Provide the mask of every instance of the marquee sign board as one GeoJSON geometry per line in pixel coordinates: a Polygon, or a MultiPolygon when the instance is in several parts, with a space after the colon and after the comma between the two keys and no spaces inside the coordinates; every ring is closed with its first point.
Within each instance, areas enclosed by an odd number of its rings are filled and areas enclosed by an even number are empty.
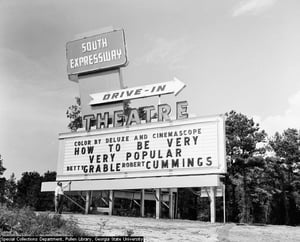
{"type": "Polygon", "coordinates": [[[61,134],[59,138],[60,147],[59,149],[58,170],[57,180],[87,180],[94,179],[101,180],[119,178],[132,178],[165,177],[210,174],[221,174],[226,172],[225,151],[225,141],[224,120],[223,116],[214,116],[212,117],[178,120],[160,123],[154,123],[144,124],[123,128],[116,128],[100,130],[95,130],[88,132],[81,132],[61,134]]]}
{"type": "Polygon", "coordinates": [[[100,71],[112,68],[119,67],[126,65],[127,61],[126,44],[125,46],[124,30],[115,30],[113,31],[96,35],[68,42],[66,45],[67,67],[67,71],[68,75],[75,75],[100,71]]]}
{"type": "Polygon", "coordinates": [[[92,99],[89,104],[92,105],[109,103],[121,101],[125,100],[129,100],[147,97],[161,95],[174,93],[176,95],[186,86],[183,82],[176,78],[174,80],[169,82],[159,83],[131,88],[129,88],[105,92],[90,94],[90,96],[92,99]]]}

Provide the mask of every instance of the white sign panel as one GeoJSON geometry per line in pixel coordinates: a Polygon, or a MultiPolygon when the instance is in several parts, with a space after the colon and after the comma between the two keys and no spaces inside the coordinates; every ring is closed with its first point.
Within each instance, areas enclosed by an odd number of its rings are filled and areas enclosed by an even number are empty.
{"type": "Polygon", "coordinates": [[[222,116],[203,118],[180,120],[162,123],[155,123],[133,126],[129,128],[117,128],[106,130],[76,133],[60,134],[60,151],[58,165],[58,179],[63,180],[104,179],[121,178],[166,176],[226,173],[225,150],[225,143],[224,120],[222,116]]]}
{"type": "Polygon", "coordinates": [[[186,86],[183,82],[176,78],[175,77],[173,81],[172,81],[137,87],[106,92],[91,94],[92,102],[91,100],[90,105],[101,104],[121,101],[125,100],[141,98],[159,95],[169,94],[173,93],[176,95],[186,86]]]}
{"type": "Polygon", "coordinates": [[[67,72],[69,75],[74,74],[80,74],[92,72],[96,71],[100,71],[111,68],[123,66],[127,64],[127,57],[125,41],[124,32],[123,30],[116,30],[109,32],[95,35],[68,42],[66,45],[67,69],[67,72]]]}

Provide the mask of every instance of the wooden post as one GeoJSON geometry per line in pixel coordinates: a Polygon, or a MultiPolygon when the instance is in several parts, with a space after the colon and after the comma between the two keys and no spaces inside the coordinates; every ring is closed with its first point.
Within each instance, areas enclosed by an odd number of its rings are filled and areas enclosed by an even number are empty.
{"type": "Polygon", "coordinates": [[[175,209],[175,218],[178,219],[179,218],[178,213],[178,188],[176,188],[175,199],[175,207],[174,205],[175,209]]]}
{"type": "Polygon", "coordinates": [[[143,189],[142,188],[141,193],[140,206],[141,204],[140,209],[140,213],[141,217],[144,217],[145,213],[145,209],[144,204],[145,206],[145,199],[144,201],[145,197],[145,190],[143,189]]]}
{"type": "Polygon", "coordinates": [[[169,189],[169,217],[170,219],[174,219],[174,208],[173,197],[173,193],[172,189],[169,189]]]}
{"type": "Polygon", "coordinates": [[[109,193],[109,215],[111,216],[113,214],[114,200],[113,190],[110,190],[109,193]]]}
{"type": "Polygon", "coordinates": [[[216,188],[214,187],[210,187],[210,217],[211,223],[215,223],[216,221],[216,200],[215,202],[216,194],[216,188]]]}
{"type": "Polygon", "coordinates": [[[91,191],[86,191],[86,199],[85,203],[86,201],[85,206],[85,214],[89,214],[90,206],[91,191]]]}
{"type": "Polygon", "coordinates": [[[226,223],[226,204],[225,189],[225,185],[224,183],[222,188],[223,196],[223,222],[226,223]]]}
{"type": "Polygon", "coordinates": [[[160,202],[161,198],[161,194],[160,194],[161,192],[159,188],[157,188],[156,191],[156,219],[159,219],[160,217],[160,204],[161,206],[160,202]]]}

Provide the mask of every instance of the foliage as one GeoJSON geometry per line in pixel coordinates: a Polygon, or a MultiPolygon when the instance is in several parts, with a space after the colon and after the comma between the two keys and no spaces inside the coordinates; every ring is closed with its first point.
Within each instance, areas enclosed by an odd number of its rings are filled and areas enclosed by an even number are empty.
{"type": "MultiPolygon", "coordinates": [[[[52,192],[40,192],[39,195],[39,202],[37,205],[36,209],[40,211],[54,211],[54,193],[52,192]]],[[[52,171],[53,172],[48,171],[43,175],[42,180],[42,182],[52,181],[56,181],[56,172],[52,171]]]]}
{"type": "MultiPolygon", "coordinates": [[[[4,177],[0,177],[0,203],[4,203],[6,201],[5,196],[5,185],[6,179],[4,177]]],[[[0,176],[2,176],[4,172],[7,169],[3,167],[3,159],[0,153],[0,176]]]]}
{"type": "Polygon", "coordinates": [[[0,203],[4,203],[6,202],[5,195],[5,186],[6,180],[3,176],[3,178],[0,178],[0,203]]]}
{"type": "Polygon", "coordinates": [[[58,215],[51,216],[50,214],[37,214],[27,207],[20,209],[13,209],[5,207],[0,207],[0,231],[2,235],[24,235],[31,236],[44,235],[48,235],[55,236],[53,235],[76,236],[82,236],[86,234],[81,231],[74,220],[64,220],[58,215]]]}
{"type": "Polygon", "coordinates": [[[17,190],[14,196],[14,205],[21,207],[27,206],[35,209],[41,211],[50,210],[54,210],[53,192],[41,192],[41,183],[48,181],[56,181],[56,172],[47,171],[42,177],[38,172],[24,172],[20,180],[18,181],[16,186],[17,190]]]}
{"type": "MultiPolygon", "coordinates": [[[[226,190],[226,207],[227,221],[245,223],[265,223],[295,225],[300,223],[300,146],[299,133],[294,129],[287,129],[282,134],[276,133],[275,136],[268,140],[265,132],[250,118],[243,114],[232,111],[226,114],[226,141],[227,163],[228,171],[225,178],[226,190]],[[268,156],[265,150],[272,151],[273,156],[268,156]]],[[[198,219],[207,220],[209,212],[209,199],[201,198],[196,199],[196,196],[187,189],[180,189],[178,194],[180,213],[183,218],[195,219],[195,210],[197,211],[198,219]]]]}
{"type": "Polygon", "coordinates": [[[270,140],[270,144],[274,150],[276,154],[277,159],[273,159],[269,164],[273,175],[272,177],[276,182],[274,185],[275,190],[275,194],[279,201],[276,206],[279,206],[282,213],[283,223],[285,224],[294,225],[300,222],[300,203],[299,199],[300,195],[300,150],[299,135],[300,135],[296,129],[286,129],[282,134],[276,133],[274,137],[270,140]]]}
{"type": "Polygon", "coordinates": [[[74,105],[69,106],[66,113],[67,117],[68,118],[70,119],[70,123],[68,124],[68,128],[72,130],[70,131],[78,131],[76,130],[83,127],[82,123],[81,110],[81,103],[80,98],[77,97],[75,98],[76,102],[74,105]]]}
{"type": "Polygon", "coordinates": [[[260,207],[260,203],[258,193],[260,190],[259,188],[261,184],[258,182],[264,167],[264,160],[262,156],[266,150],[259,148],[258,150],[257,145],[261,142],[265,141],[266,133],[260,130],[259,124],[255,124],[254,119],[250,119],[245,115],[231,111],[230,113],[226,113],[226,150],[229,158],[228,167],[227,192],[227,197],[231,197],[228,207],[231,212],[230,215],[230,219],[234,221],[245,222],[253,222],[254,218],[254,207],[260,207]]]}
{"type": "Polygon", "coordinates": [[[6,169],[6,168],[3,167],[3,159],[0,153],[0,176],[3,175],[3,174],[6,169]]]}
{"type": "Polygon", "coordinates": [[[12,174],[8,180],[6,180],[5,185],[5,194],[6,200],[9,205],[13,205],[14,202],[16,198],[17,188],[16,179],[14,173],[12,173],[12,174]]]}
{"type": "Polygon", "coordinates": [[[22,175],[21,179],[17,182],[17,188],[16,201],[19,207],[29,206],[30,207],[34,208],[38,207],[39,201],[40,203],[39,197],[41,189],[41,186],[42,178],[38,172],[24,172],[22,175]]]}
{"type": "Polygon", "coordinates": [[[300,169],[300,152],[299,133],[294,129],[287,129],[281,134],[277,133],[269,141],[269,146],[276,154],[270,157],[265,155],[265,148],[256,149],[258,143],[266,142],[266,135],[263,131],[259,131],[259,125],[254,123],[252,119],[249,119],[243,115],[232,112],[227,114],[226,125],[227,153],[230,157],[228,165],[228,175],[226,180],[227,198],[227,211],[229,211],[229,220],[234,221],[250,223],[268,223],[294,225],[300,223],[300,204],[299,200],[300,194],[300,169]]]}

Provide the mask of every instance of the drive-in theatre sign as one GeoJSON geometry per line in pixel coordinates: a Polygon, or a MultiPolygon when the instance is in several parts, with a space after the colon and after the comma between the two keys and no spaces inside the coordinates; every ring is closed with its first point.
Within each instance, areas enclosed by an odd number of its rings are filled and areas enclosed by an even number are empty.
{"type": "Polygon", "coordinates": [[[166,122],[164,123],[153,123],[141,125],[137,125],[125,128],[117,128],[98,130],[93,130],[88,133],[82,132],[63,134],[60,135],[60,152],[58,164],[58,179],[69,180],[94,179],[129,178],[136,177],[169,176],[225,173],[224,128],[224,121],[222,116],[214,116],[214,117],[187,119],[166,122]]]}
{"type": "MultiPolygon", "coordinates": [[[[177,188],[192,187],[204,187],[210,189],[211,221],[215,222],[215,204],[216,188],[221,186],[220,177],[226,173],[225,136],[224,115],[194,118],[188,118],[188,101],[176,101],[176,106],[166,103],[161,104],[160,98],[158,104],[149,102],[143,107],[137,107],[130,101],[138,99],[171,94],[177,96],[186,85],[175,77],[172,81],[133,87],[125,88],[121,68],[127,64],[127,57],[124,31],[111,29],[94,35],[81,35],[80,39],[68,42],[66,46],[67,66],[67,72],[70,80],[78,82],[80,93],[82,119],[84,128],[80,131],[59,134],[59,146],[56,181],[68,182],[69,192],[86,191],[86,200],[85,213],[89,212],[93,195],[92,191],[109,191],[108,213],[112,216],[114,205],[114,191],[121,190],[141,189],[140,196],[140,213],[143,217],[145,213],[145,195],[147,191],[155,201],[156,218],[160,217],[160,203],[167,200],[170,218],[174,218],[176,203],[173,194],[177,188]],[[163,189],[168,189],[168,199],[163,201],[163,189]],[[151,194],[155,188],[155,199],[151,194]]],[[[41,191],[53,191],[55,187],[55,182],[43,182],[41,191]]],[[[223,199],[225,198],[223,188],[223,199]]]]}

